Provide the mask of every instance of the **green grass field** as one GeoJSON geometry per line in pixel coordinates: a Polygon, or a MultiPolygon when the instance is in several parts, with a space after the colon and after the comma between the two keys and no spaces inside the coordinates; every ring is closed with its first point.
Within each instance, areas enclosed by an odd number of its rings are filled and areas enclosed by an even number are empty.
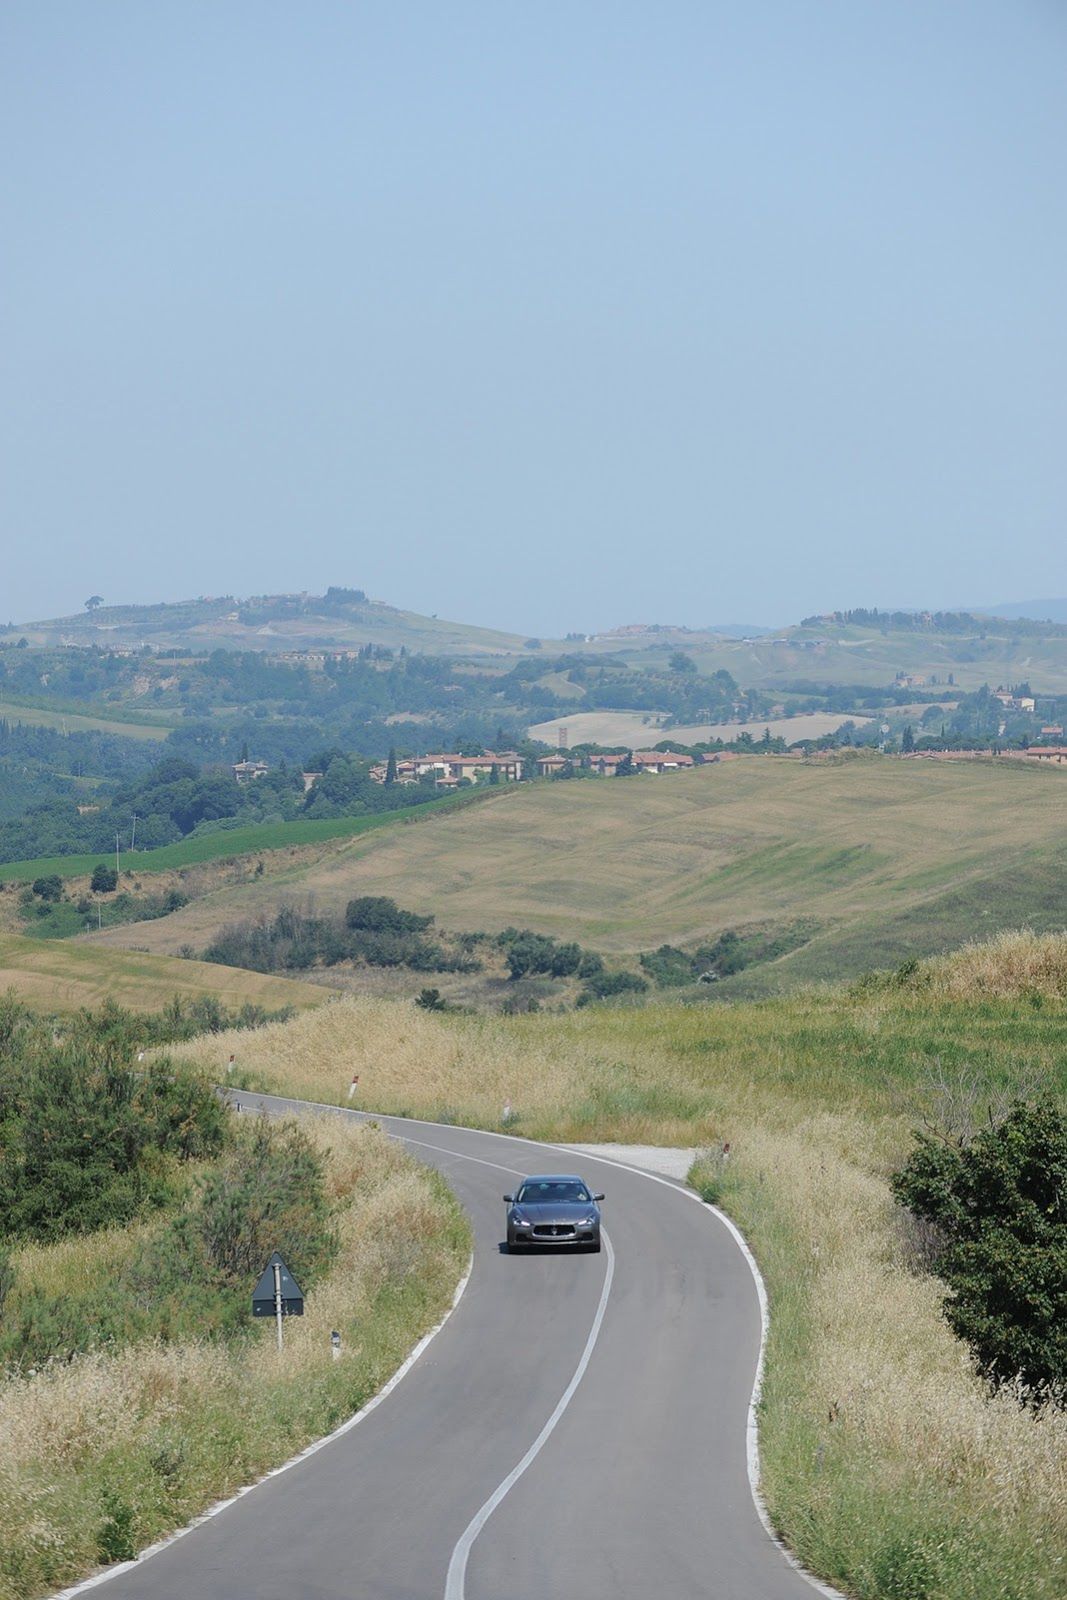
{"type": "Polygon", "coordinates": [[[9,700],[0,700],[0,718],[10,722],[49,728],[62,732],[101,732],[138,740],[163,741],[177,724],[125,719],[120,717],[108,718],[84,712],[73,712],[9,700]]]}
{"type": "MultiPolygon", "coordinates": [[[[448,795],[416,807],[366,816],[323,820],[254,824],[195,837],[151,851],[120,851],[118,864],[121,872],[135,872],[139,877],[247,854],[284,851],[334,840],[353,838],[377,829],[410,824],[425,816],[456,810],[487,797],[488,790],[482,794],[448,795]]],[[[0,881],[31,883],[36,877],[56,873],[65,879],[86,876],[101,859],[114,865],[115,852],[98,852],[94,854],[47,857],[0,864],[0,881]]]]}
{"type": "Polygon", "coordinates": [[[319,913],[340,912],[354,893],[384,893],[449,929],[498,931],[510,923],[621,954],[715,937],[726,928],[772,931],[805,923],[808,941],[776,961],[728,979],[715,992],[737,995],[890,965],[1011,926],[1062,928],[1067,918],[1067,856],[1062,847],[1067,791],[1065,774],[1006,762],[940,763],[873,757],[837,762],[750,758],[674,776],[539,784],[502,792],[489,804],[436,818],[433,826],[362,834],[294,867],[279,857],[261,878],[205,896],[163,921],[105,934],[105,939],[173,952],[185,943],[199,949],[226,923],[313,899],[319,913]]]}
{"type": "Polygon", "coordinates": [[[248,1003],[276,1012],[286,1006],[302,1009],[324,1002],[329,991],[300,981],[212,964],[128,950],[115,950],[82,941],[43,941],[0,933],[0,993],[13,993],[40,1012],[63,1012],[100,1004],[106,998],[137,1012],[158,1010],[176,995],[189,1000],[211,996],[231,1010],[248,1003]]]}

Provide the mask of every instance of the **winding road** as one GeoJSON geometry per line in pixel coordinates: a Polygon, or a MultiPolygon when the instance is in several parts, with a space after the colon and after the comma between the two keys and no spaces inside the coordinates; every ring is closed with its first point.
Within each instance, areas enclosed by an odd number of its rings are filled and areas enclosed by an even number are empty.
{"type": "MultiPolygon", "coordinates": [[[[806,1600],[822,1588],[796,1569],[767,1535],[752,1499],[746,1463],[748,1409],[761,1339],[760,1305],[750,1268],[730,1230],[677,1185],[586,1155],[494,1134],[383,1117],[375,1119],[447,1179],[474,1224],[475,1252],[470,1280],[453,1313],[397,1386],[354,1427],[150,1556],[105,1580],[106,1600],[659,1600],[806,1600]],[[502,1244],[505,1193],[526,1171],[578,1171],[605,1193],[606,1248],[599,1254],[505,1254],[502,1244]]],[[[235,1093],[245,1107],[273,1113],[311,1109],[279,1098],[235,1093]]]]}

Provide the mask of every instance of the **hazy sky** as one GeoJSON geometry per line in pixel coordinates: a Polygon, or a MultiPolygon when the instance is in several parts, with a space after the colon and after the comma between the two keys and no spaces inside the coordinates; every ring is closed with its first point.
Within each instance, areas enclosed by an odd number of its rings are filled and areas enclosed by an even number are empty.
{"type": "Polygon", "coordinates": [[[94,591],[113,601],[350,585],[410,608],[549,635],[624,621],[785,621],[837,605],[981,602],[1067,593],[1067,12],[1064,0],[559,0],[359,4],[260,0],[5,0],[0,17],[0,330],[3,450],[1,619],[73,611],[94,591]]]}

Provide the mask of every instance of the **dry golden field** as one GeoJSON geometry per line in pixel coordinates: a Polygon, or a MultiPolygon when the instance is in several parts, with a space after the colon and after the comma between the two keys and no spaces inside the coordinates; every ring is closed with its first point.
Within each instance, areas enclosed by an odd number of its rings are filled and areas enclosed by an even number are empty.
{"type": "MultiPolygon", "coordinates": [[[[353,894],[387,893],[408,909],[434,914],[444,929],[497,931],[510,924],[576,940],[605,952],[633,952],[715,936],[726,928],[778,928],[802,921],[813,930],[809,941],[758,974],[757,980],[781,984],[853,973],[954,947],[968,937],[1022,924],[1062,929],[1067,915],[1067,777],[1010,762],[943,763],[872,757],[838,761],[749,758],[668,776],[525,785],[474,808],[426,820],[419,826],[331,844],[312,861],[267,860],[266,875],[220,889],[161,921],[104,931],[103,942],[172,953],[186,943],[200,951],[226,923],[271,912],[282,903],[339,913],[353,894]]],[[[742,993],[753,982],[753,968],[729,985],[742,993]]]]}
{"type": "Polygon", "coordinates": [[[158,1010],[176,995],[189,1000],[211,996],[230,1010],[250,1003],[273,1012],[287,1006],[301,1009],[321,1003],[327,992],[312,984],[218,965],[129,950],[114,950],[80,941],[43,941],[0,933],[0,993],[12,992],[37,1010],[62,1012],[99,1004],[107,998],[135,1011],[158,1010]]]}

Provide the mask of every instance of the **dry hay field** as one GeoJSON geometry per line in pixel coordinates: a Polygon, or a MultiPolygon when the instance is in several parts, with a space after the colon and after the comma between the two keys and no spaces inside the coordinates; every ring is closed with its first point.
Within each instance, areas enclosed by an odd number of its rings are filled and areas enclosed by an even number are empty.
{"type": "Polygon", "coordinates": [[[299,1010],[322,1002],[326,993],[319,987],[293,980],[212,964],[126,950],[111,950],[79,941],[44,941],[0,934],[0,993],[12,993],[39,1011],[62,1012],[100,1005],[106,998],[134,1011],[156,1011],[176,996],[189,1000],[211,997],[230,1010],[250,1003],[273,1012],[289,1006],[299,1010]]]}
{"type": "Polygon", "coordinates": [[[741,980],[786,983],[844,975],[953,947],[969,937],[1019,925],[1062,929],[1067,901],[1067,783],[1064,774],[996,760],[956,763],[872,757],[838,760],[753,757],[664,776],[543,783],[502,790],[483,804],[407,828],[325,845],[312,862],[266,857],[267,873],[207,894],[166,919],[106,931],[84,940],[173,953],[186,944],[199,951],[228,923],[272,913],[283,903],[335,914],[356,894],[386,894],[408,909],[433,915],[445,929],[498,931],[509,925],[526,926],[610,953],[627,953],[714,937],[726,928],[777,928],[801,919],[815,929],[808,943],[764,969],[751,969],[741,980]]]}

